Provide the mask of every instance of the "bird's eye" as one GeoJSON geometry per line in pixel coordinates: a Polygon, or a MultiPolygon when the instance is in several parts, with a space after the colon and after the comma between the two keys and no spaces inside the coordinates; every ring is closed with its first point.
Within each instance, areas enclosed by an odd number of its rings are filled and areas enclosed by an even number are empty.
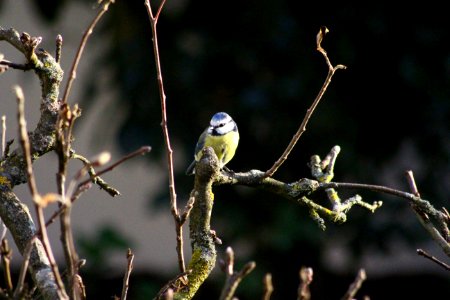
{"type": "Polygon", "coordinates": [[[223,127],[225,124],[224,123],[220,123],[218,127],[223,127]]]}

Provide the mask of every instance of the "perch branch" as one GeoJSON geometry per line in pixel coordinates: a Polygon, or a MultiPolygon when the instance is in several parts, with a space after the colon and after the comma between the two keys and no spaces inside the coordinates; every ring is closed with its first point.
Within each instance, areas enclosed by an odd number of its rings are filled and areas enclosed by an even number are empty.
{"type": "Polygon", "coordinates": [[[216,252],[214,239],[211,233],[210,223],[213,205],[214,195],[212,189],[213,183],[219,174],[219,165],[217,157],[212,148],[208,147],[203,150],[203,156],[197,164],[194,188],[194,194],[195,200],[190,215],[189,222],[192,256],[187,269],[191,271],[187,276],[187,281],[182,277],[177,288],[174,291],[174,299],[191,299],[196,293],[198,289],[208,277],[214,267],[216,260],[216,252]]]}

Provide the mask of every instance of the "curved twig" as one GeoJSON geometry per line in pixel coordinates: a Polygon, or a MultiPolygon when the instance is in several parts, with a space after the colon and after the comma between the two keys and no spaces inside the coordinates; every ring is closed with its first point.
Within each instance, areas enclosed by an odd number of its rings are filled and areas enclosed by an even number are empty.
{"type": "Polygon", "coordinates": [[[317,36],[317,49],[324,57],[328,66],[328,73],[326,78],[318,94],[312,104],[308,109],[304,118],[300,126],[285,150],[279,159],[275,162],[271,168],[264,173],[263,177],[265,178],[274,176],[274,174],[287,158],[301,136],[306,130],[306,126],[313,113],[323,96],[328,87],[335,72],[339,69],[346,69],[346,66],[340,64],[335,66],[332,65],[324,49],[322,48],[321,43],[325,35],[329,30],[325,27],[321,27],[319,32],[317,36]]]}

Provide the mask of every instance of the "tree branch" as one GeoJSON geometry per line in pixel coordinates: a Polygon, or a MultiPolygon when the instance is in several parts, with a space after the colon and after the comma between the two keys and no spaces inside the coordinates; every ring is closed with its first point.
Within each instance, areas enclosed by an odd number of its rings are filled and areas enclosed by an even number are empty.
{"type": "Polygon", "coordinates": [[[317,49],[324,57],[326,61],[328,68],[328,73],[324,83],[318,94],[310,107],[307,111],[305,116],[300,126],[285,150],[281,156],[274,164],[271,168],[264,173],[263,177],[265,178],[274,176],[274,174],[287,158],[301,136],[306,130],[306,126],[313,113],[323,96],[328,87],[335,72],[339,69],[346,69],[345,65],[340,65],[333,66],[330,61],[325,50],[322,48],[321,43],[326,33],[330,31],[325,27],[321,27],[318,34],[316,38],[317,44],[317,49]]]}
{"type": "MultiPolygon", "coordinates": [[[[30,68],[38,75],[41,85],[41,91],[42,95],[40,109],[41,113],[36,129],[29,134],[30,156],[35,159],[52,150],[55,144],[55,125],[60,106],[58,101],[59,86],[62,80],[63,72],[58,63],[45,51],[36,48],[42,38],[32,37],[25,33],[20,34],[14,29],[5,29],[0,26],[0,41],[5,41],[12,45],[24,55],[30,68]]],[[[12,191],[15,185],[27,182],[27,172],[26,159],[21,148],[19,147],[3,159],[0,175],[0,216],[12,234],[19,251],[23,254],[25,249],[33,238],[36,232],[35,226],[26,206],[22,204],[12,191]]],[[[30,269],[33,278],[45,299],[54,299],[60,296],[53,272],[43,246],[39,239],[35,239],[31,243],[30,269]]]]}
{"type": "Polygon", "coordinates": [[[192,257],[187,269],[191,271],[187,276],[187,284],[174,291],[174,299],[192,299],[198,289],[208,277],[214,266],[216,261],[216,251],[213,236],[212,238],[210,223],[213,205],[214,195],[212,189],[213,183],[219,174],[219,163],[217,157],[212,148],[208,147],[203,150],[203,157],[197,164],[194,188],[194,194],[195,200],[190,215],[190,235],[192,251],[192,257]]]}
{"type": "Polygon", "coordinates": [[[234,270],[234,252],[230,246],[226,250],[226,259],[222,263],[222,269],[226,275],[226,281],[221,293],[219,300],[231,300],[238,286],[242,279],[250,273],[256,266],[255,262],[250,262],[245,265],[240,271],[236,272],[234,270]]]}
{"type": "Polygon", "coordinates": [[[108,0],[103,2],[102,8],[99,11],[89,26],[84,33],[71,68],[69,78],[66,85],[61,102],[66,103],[71,90],[72,84],[76,77],[76,71],[83,52],[88,39],[92,33],[94,28],[98,22],[104,14],[108,9],[110,4],[115,2],[113,0],[108,0]]]}
{"type": "Polygon", "coordinates": [[[349,287],[346,293],[341,299],[342,300],[352,300],[360,288],[361,288],[362,284],[366,279],[366,274],[364,269],[360,269],[354,281],[349,287]]]}
{"type": "Polygon", "coordinates": [[[184,255],[182,245],[183,244],[182,237],[183,239],[182,227],[180,224],[180,214],[177,205],[177,198],[175,184],[173,162],[173,151],[171,145],[168,127],[166,103],[166,95],[165,93],[161,66],[160,61],[159,46],[158,42],[157,25],[158,20],[166,0],[162,0],[158,8],[156,15],[153,14],[153,11],[149,0],[145,0],[144,4],[148,14],[152,32],[153,49],[156,68],[157,77],[161,108],[161,115],[162,119],[161,124],[166,148],[169,180],[169,191],[171,203],[171,212],[175,222],[176,230],[177,252],[178,256],[179,268],[182,273],[186,271],[184,260],[184,255]]]}

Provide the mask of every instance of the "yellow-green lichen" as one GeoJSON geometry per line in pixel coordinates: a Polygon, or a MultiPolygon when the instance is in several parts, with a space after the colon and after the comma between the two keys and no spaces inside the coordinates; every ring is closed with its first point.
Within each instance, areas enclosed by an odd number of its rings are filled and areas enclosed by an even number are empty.
{"type": "Polygon", "coordinates": [[[5,176],[0,176],[0,186],[5,186],[9,188],[11,188],[11,183],[9,179],[5,176]]]}

